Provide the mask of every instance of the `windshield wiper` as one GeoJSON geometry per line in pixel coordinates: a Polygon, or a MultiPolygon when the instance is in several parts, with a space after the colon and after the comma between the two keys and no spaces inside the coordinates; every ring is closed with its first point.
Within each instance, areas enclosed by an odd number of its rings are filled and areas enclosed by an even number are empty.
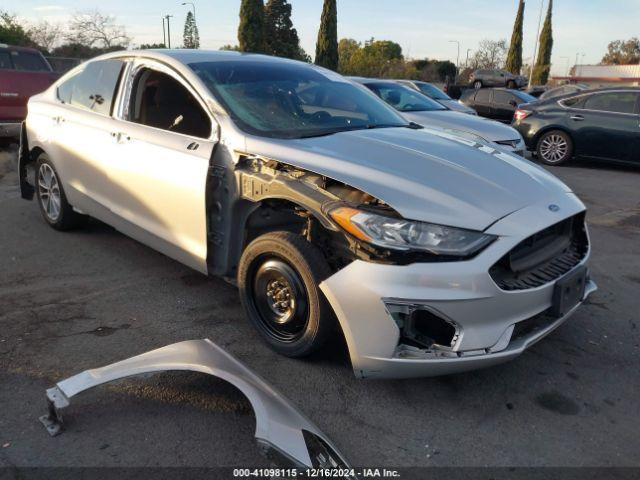
{"type": "Polygon", "coordinates": [[[368,124],[366,125],[361,125],[349,127],[341,127],[333,129],[325,130],[313,133],[305,134],[294,138],[302,139],[309,138],[313,138],[332,135],[338,133],[360,130],[368,130],[382,128],[407,128],[410,124],[405,125],[401,124],[368,124]]]}

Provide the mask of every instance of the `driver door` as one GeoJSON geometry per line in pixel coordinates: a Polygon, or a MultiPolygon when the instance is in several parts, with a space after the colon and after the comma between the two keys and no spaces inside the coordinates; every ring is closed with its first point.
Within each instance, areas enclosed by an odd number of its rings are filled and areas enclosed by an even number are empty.
{"type": "Polygon", "coordinates": [[[116,129],[111,134],[117,153],[111,160],[109,167],[111,207],[119,222],[118,228],[134,238],[203,273],[207,273],[207,226],[205,202],[205,188],[210,158],[217,139],[217,125],[203,102],[193,88],[167,66],[144,60],[134,63],[124,83],[116,129]]]}

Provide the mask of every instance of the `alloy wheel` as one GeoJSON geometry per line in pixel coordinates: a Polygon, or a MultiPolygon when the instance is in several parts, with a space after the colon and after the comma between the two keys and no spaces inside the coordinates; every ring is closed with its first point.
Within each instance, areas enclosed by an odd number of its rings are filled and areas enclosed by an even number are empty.
{"type": "Polygon", "coordinates": [[[38,171],[38,177],[37,181],[38,185],[39,200],[44,213],[51,222],[55,222],[59,219],[61,210],[61,194],[59,182],[55,173],[52,167],[46,163],[42,163],[38,171]]]}
{"type": "Polygon", "coordinates": [[[540,146],[540,154],[544,160],[550,163],[559,163],[565,159],[569,149],[568,141],[562,136],[555,133],[544,138],[540,146]]]}

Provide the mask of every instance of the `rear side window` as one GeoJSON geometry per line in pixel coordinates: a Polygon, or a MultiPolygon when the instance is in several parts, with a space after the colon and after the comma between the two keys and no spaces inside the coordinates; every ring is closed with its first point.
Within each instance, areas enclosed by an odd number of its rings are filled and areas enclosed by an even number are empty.
{"type": "Polygon", "coordinates": [[[13,69],[12,62],[11,64],[10,54],[7,52],[0,52],[0,69],[13,69]]]}
{"type": "Polygon", "coordinates": [[[608,93],[595,94],[587,98],[583,107],[588,110],[594,110],[606,112],[624,113],[631,114],[635,113],[635,106],[637,99],[637,94],[632,92],[612,92],[608,93]]]}
{"type": "Polygon", "coordinates": [[[481,103],[489,103],[491,99],[491,91],[486,89],[482,89],[477,92],[476,98],[475,96],[475,101],[481,103]]]}
{"type": "Polygon", "coordinates": [[[509,104],[510,101],[514,100],[514,97],[510,93],[502,91],[496,91],[494,95],[494,100],[496,104],[506,105],[510,105],[509,104]]]}
{"type": "Polygon", "coordinates": [[[124,62],[119,60],[102,60],[88,63],[84,70],[62,83],[58,88],[58,97],[62,102],[87,109],[105,115],[110,115],[115,94],[124,62]]]}
{"type": "Polygon", "coordinates": [[[15,69],[23,71],[41,71],[46,72],[51,71],[50,67],[41,55],[35,53],[12,51],[11,55],[15,69]]]}

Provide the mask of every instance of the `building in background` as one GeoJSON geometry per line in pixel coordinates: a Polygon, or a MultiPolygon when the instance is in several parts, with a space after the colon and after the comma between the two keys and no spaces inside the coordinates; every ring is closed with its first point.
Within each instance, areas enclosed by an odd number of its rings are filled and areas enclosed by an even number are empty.
{"type": "Polygon", "coordinates": [[[587,85],[592,88],[623,86],[640,86],[640,65],[577,65],[571,69],[570,76],[556,76],[551,79],[558,83],[578,83],[587,85]]]}

